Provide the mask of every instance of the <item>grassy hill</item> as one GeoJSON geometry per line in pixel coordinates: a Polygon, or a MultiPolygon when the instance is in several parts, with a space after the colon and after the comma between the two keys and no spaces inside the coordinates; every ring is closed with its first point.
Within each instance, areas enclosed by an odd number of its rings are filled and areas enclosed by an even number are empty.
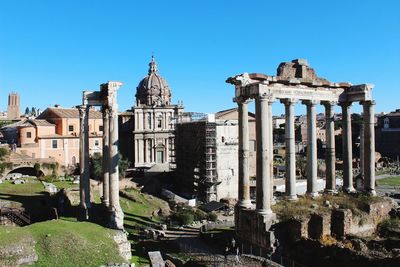
{"type": "Polygon", "coordinates": [[[119,255],[118,249],[112,237],[114,231],[92,223],[86,222],[74,222],[62,220],[54,220],[44,222],[36,223],[26,227],[0,227],[0,266],[16,266],[22,254],[26,256],[35,253],[38,255],[38,260],[33,266],[99,266],[106,263],[115,262],[123,263],[124,261],[119,255]]]}

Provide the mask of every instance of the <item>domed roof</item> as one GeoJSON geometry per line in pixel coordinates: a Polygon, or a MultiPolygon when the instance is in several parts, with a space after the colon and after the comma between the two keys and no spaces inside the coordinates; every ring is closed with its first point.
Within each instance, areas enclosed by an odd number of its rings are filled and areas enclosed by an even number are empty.
{"type": "Polygon", "coordinates": [[[136,100],[138,106],[163,106],[170,105],[171,101],[171,92],[167,83],[165,79],[159,75],[156,62],[153,55],[152,59],[149,64],[149,68],[148,75],[142,79],[137,87],[136,94],[136,100]]]}

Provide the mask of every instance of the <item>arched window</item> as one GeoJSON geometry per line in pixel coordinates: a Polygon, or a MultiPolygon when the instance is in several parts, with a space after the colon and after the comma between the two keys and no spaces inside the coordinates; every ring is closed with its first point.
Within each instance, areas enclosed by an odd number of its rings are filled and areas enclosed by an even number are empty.
{"type": "Polygon", "coordinates": [[[387,116],[384,120],[384,128],[387,129],[390,127],[389,123],[389,119],[387,116]]]}

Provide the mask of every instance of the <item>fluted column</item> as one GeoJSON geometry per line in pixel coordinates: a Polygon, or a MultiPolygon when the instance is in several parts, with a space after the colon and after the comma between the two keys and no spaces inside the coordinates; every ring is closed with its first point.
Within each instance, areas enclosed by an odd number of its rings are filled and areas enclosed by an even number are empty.
{"type": "Polygon", "coordinates": [[[268,214],[272,214],[271,205],[271,188],[270,165],[270,145],[269,136],[268,105],[269,97],[262,96],[258,96],[255,101],[256,105],[256,122],[257,156],[257,162],[256,177],[257,175],[256,188],[257,191],[256,196],[256,206],[257,212],[264,215],[268,214]]]}
{"type": "Polygon", "coordinates": [[[109,205],[109,195],[110,191],[109,178],[109,128],[109,112],[108,108],[103,108],[102,112],[103,116],[103,151],[102,155],[103,155],[102,159],[103,181],[103,196],[102,200],[104,205],[108,207],[109,205]]]}
{"type": "Polygon", "coordinates": [[[307,194],[313,197],[318,196],[317,181],[317,150],[316,127],[316,107],[317,101],[302,101],[307,107],[307,128],[308,126],[307,132],[307,172],[307,194]]]}
{"type": "Polygon", "coordinates": [[[285,180],[285,194],[289,200],[297,200],[296,185],[296,169],[295,146],[295,136],[294,113],[294,104],[297,102],[292,99],[282,99],[281,101],[285,106],[285,163],[286,167],[285,180]]]}
{"type": "Polygon", "coordinates": [[[89,147],[88,139],[89,141],[88,130],[88,116],[89,110],[86,105],[78,106],[80,121],[80,145],[79,149],[80,161],[80,205],[79,220],[89,220],[89,211],[87,210],[91,207],[90,200],[90,184],[89,161],[89,147]]]}
{"type": "Polygon", "coordinates": [[[351,109],[350,111],[351,103],[349,102],[344,102],[340,104],[342,109],[342,113],[343,131],[342,135],[343,139],[343,190],[346,192],[354,192],[353,181],[353,167],[352,162],[353,158],[352,153],[352,140],[351,117],[351,109]]]}
{"type": "Polygon", "coordinates": [[[375,188],[375,117],[374,109],[375,103],[374,101],[362,101],[363,108],[364,126],[364,177],[365,175],[364,183],[364,187],[365,191],[372,195],[376,195],[375,188]]]}
{"type": "Polygon", "coordinates": [[[252,206],[250,196],[250,190],[249,167],[249,140],[248,117],[248,100],[237,99],[236,101],[238,105],[239,115],[239,167],[239,186],[238,190],[239,194],[239,205],[245,208],[249,208],[252,206]]]}
{"type": "Polygon", "coordinates": [[[331,193],[336,191],[336,166],[335,143],[335,138],[334,115],[334,105],[336,105],[336,102],[322,102],[325,107],[326,134],[326,180],[325,191],[331,193]]]}

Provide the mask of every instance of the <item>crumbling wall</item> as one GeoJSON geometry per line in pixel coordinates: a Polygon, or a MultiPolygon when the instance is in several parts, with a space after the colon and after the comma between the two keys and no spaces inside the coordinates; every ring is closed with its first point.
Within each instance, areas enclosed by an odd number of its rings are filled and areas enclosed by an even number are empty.
{"type": "Polygon", "coordinates": [[[276,214],[262,215],[258,214],[255,210],[248,210],[242,209],[237,206],[235,214],[236,232],[239,238],[247,242],[268,250],[272,247],[275,242],[275,237],[273,231],[271,231],[271,226],[276,223],[276,214]]]}

